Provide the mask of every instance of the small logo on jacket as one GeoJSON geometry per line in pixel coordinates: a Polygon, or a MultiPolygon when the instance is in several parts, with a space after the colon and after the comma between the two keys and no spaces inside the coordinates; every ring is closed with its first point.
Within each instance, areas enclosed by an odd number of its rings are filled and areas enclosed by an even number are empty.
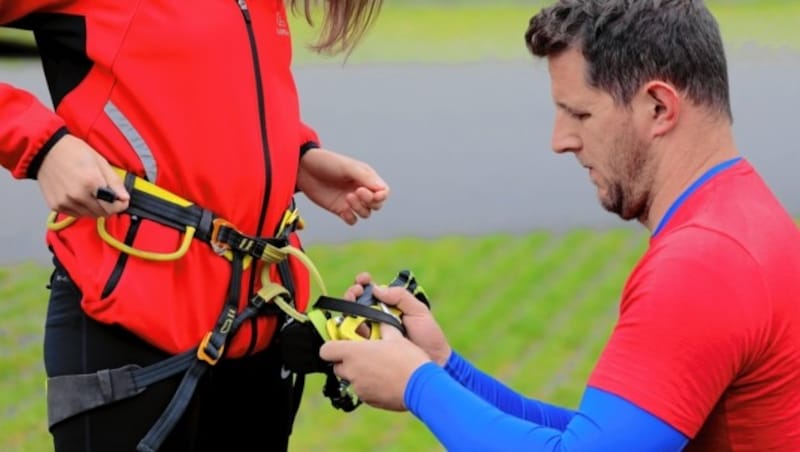
{"type": "Polygon", "coordinates": [[[277,34],[284,36],[289,36],[290,33],[287,21],[285,17],[280,10],[276,14],[277,34]]]}

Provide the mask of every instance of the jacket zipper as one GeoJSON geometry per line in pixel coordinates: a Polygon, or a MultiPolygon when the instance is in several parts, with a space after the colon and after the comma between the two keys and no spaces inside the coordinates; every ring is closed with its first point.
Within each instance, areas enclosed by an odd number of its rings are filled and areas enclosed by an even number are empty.
{"type": "MultiPolygon", "coordinates": [[[[259,120],[261,133],[262,147],[264,153],[265,187],[256,234],[262,237],[268,202],[270,198],[272,181],[271,172],[271,163],[266,124],[265,98],[261,75],[259,55],[249,9],[246,0],[237,0],[238,7],[241,11],[247,31],[254,69],[257,99],[259,110],[259,120]]],[[[256,317],[250,319],[251,325],[251,340],[248,348],[247,355],[251,354],[256,344],[258,335],[256,317]]],[[[250,275],[248,287],[248,299],[254,295],[255,280],[256,276],[255,265],[250,268],[250,275]]]]}

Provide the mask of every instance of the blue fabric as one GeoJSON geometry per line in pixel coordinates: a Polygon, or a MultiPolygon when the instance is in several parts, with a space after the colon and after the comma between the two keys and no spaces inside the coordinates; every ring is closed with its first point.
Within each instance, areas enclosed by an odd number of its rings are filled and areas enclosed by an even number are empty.
{"type": "Polygon", "coordinates": [[[571,451],[580,450],[603,451],[679,451],[688,443],[687,438],[667,424],[638,407],[614,395],[591,387],[587,388],[578,410],[574,411],[548,404],[521,396],[474,367],[454,353],[445,369],[428,362],[413,372],[405,391],[405,403],[409,410],[424,423],[448,451],[571,451]]]}
{"type": "Polygon", "coordinates": [[[445,369],[449,375],[469,390],[507,414],[562,431],[575,415],[575,411],[524,397],[497,380],[474,367],[454,351],[445,365],[445,369]]]}
{"type": "Polygon", "coordinates": [[[670,207],[650,237],[654,237],[661,231],[668,221],[685,201],[692,194],[701,186],[715,175],[732,166],[743,158],[737,157],[732,159],[722,162],[710,169],[685,190],[670,207]]]}

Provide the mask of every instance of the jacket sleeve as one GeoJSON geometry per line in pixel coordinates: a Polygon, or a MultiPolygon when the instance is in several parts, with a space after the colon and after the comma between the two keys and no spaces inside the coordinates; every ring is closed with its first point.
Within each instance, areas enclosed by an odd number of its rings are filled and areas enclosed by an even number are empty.
{"type": "Polygon", "coordinates": [[[7,84],[0,83],[0,164],[11,172],[12,176],[18,179],[28,178],[35,179],[40,165],[44,157],[57,140],[66,134],[65,122],[51,110],[43,104],[33,95],[25,91],[17,89],[7,84]]]}
{"type": "MultiPolygon", "coordinates": [[[[34,95],[4,83],[0,79],[0,165],[9,170],[14,178],[35,178],[42,160],[54,143],[66,133],[64,121],[37,99],[34,95]]],[[[0,25],[10,24],[32,13],[53,11],[67,6],[73,0],[0,0],[0,25]]]]}
{"type": "Polygon", "coordinates": [[[75,0],[0,0],[0,25],[6,25],[29,14],[37,12],[52,12],[63,8],[75,2],[75,0]]]}
{"type": "Polygon", "coordinates": [[[318,136],[316,132],[309,126],[303,122],[301,122],[299,142],[300,157],[302,157],[308,150],[321,147],[320,141],[318,136]]]}

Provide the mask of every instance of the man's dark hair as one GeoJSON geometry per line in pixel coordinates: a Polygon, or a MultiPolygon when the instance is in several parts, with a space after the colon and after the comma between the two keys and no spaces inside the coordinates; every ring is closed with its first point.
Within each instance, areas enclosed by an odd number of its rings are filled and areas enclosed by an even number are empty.
{"type": "Polygon", "coordinates": [[[574,48],[581,51],[587,63],[587,81],[589,85],[606,91],[620,104],[627,105],[637,90],[649,80],[660,79],[672,84],[694,102],[732,118],[731,112],[726,58],[717,22],[701,0],[560,0],[532,17],[525,35],[526,46],[534,56],[544,57],[557,54],[569,48],[574,48]]]}

